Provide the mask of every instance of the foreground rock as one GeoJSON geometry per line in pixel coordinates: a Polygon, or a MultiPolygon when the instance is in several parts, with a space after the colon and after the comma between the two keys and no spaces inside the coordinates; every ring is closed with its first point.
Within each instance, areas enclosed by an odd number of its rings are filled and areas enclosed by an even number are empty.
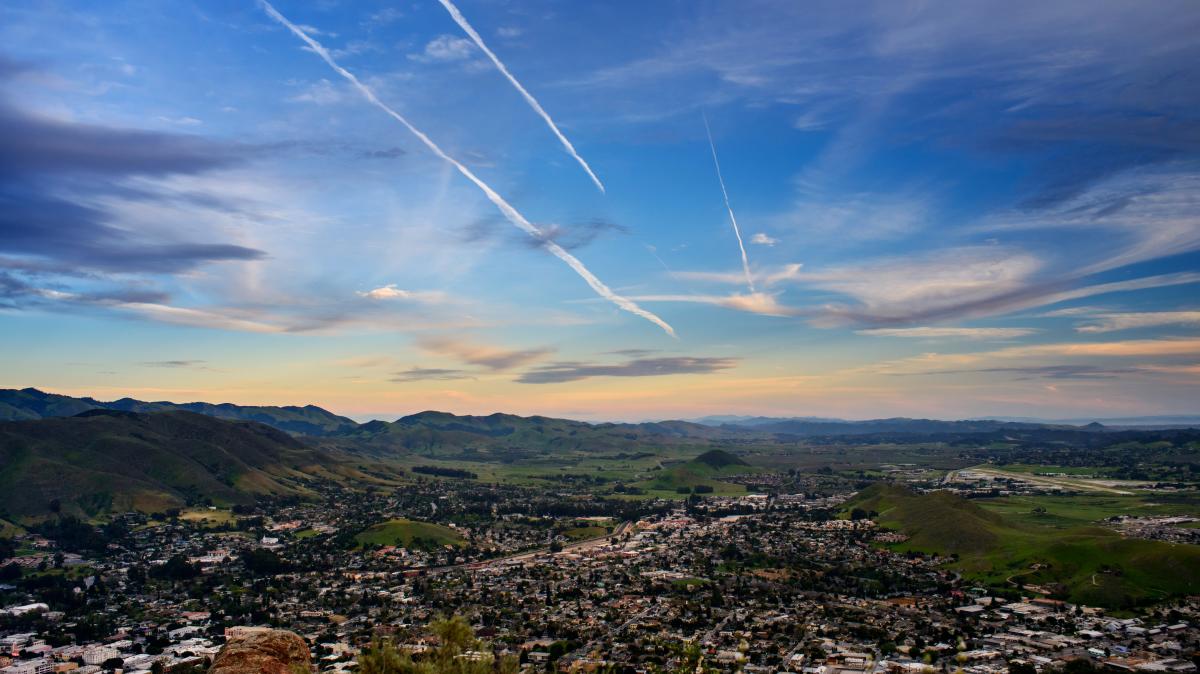
{"type": "Polygon", "coordinates": [[[303,639],[292,632],[281,630],[270,630],[255,633],[230,641],[221,649],[209,670],[209,674],[300,674],[312,671],[309,647],[303,639]]]}

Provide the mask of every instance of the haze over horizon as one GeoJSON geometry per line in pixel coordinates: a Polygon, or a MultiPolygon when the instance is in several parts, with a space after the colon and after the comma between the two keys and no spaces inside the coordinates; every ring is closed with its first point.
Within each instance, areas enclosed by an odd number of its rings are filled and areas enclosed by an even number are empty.
{"type": "Polygon", "coordinates": [[[355,418],[435,410],[611,420],[690,418],[722,414],[848,418],[1123,417],[1195,413],[1200,394],[1200,76],[1200,5],[1193,3],[869,4],[850,14],[834,3],[565,4],[553,2],[180,2],[45,3],[17,0],[0,7],[0,384],[92,397],[318,406],[355,418]]]}

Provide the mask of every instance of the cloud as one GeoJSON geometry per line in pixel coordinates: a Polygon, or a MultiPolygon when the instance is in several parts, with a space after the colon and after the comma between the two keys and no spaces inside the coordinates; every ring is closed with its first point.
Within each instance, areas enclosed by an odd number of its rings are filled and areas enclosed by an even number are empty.
{"type": "Polygon", "coordinates": [[[1027,328],[979,328],[957,327],[914,327],[912,328],[880,328],[859,330],[855,332],[861,335],[876,336],[931,339],[936,338],[960,338],[978,340],[1011,339],[1030,335],[1036,333],[1037,329],[1027,328]]]}
{"type": "MultiPolygon", "coordinates": [[[[513,225],[536,239],[542,239],[544,234],[496,191],[466,166],[448,154],[428,136],[392,108],[380,100],[373,90],[362,82],[353,74],[338,64],[330,52],[284,17],[266,0],[259,0],[260,7],[272,18],[300,39],[332,69],[354,86],[366,100],[403,126],[430,151],[458,171],[460,175],[476,186],[484,195],[513,225]]],[[[559,245],[547,240],[542,247],[568,266],[587,283],[594,292],[623,310],[651,322],[672,337],[677,337],[673,327],[656,315],[639,307],[636,303],[614,292],[588,269],[584,263],[559,245]]]]}
{"type": "Polygon", "coordinates": [[[642,377],[665,376],[684,374],[707,374],[734,367],[739,359],[731,358],[691,357],[660,357],[658,358],[637,358],[618,364],[603,364],[572,362],[555,363],[537,368],[522,374],[515,380],[520,383],[545,384],[571,382],[596,377],[642,377]]]}
{"type": "Polygon", "coordinates": [[[398,288],[396,284],[389,284],[367,291],[356,291],[357,296],[373,300],[403,300],[435,304],[440,304],[446,302],[448,298],[444,292],[438,291],[411,291],[398,288]]]}
{"type": "Polygon", "coordinates": [[[165,360],[161,361],[144,361],[139,364],[146,367],[163,368],[203,369],[208,369],[206,360],[165,360]]]}
{"type": "Polygon", "coordinates": [[[598,218],[594,218],[571,225],[561,225],[553,224],[541,227],[541,236],[535,237],[524,237],[520,239],[525,245],[536,248],[541,247],[550,242],[556,243],[566,250],[574,250],[587,246],[605,234],[614,233],[625,235],[630,233],[630,229],[626,226],[598,218]]]}
{"type": "Polygon", "coordinates": [[[187,116],[172,118],[170,117],[161,116],[157,117],[158,121],[177,126],[198,126],[203,124],[202,120],[192,117],[187,116]]]}
{"type": "MultiPolygon", "coordinates": [[[[799,280],[802,264],[794,263],[779,267],[762,269],[751,272],[756,284],[768,287],[781,283],[799,280]]],[[[731,285],[740,285],[745,281],[741,270],[732,272],[678,271],[671,275],[680,280],[726,284],[731,285]]]]}
{"type": "Polygon", "coordinates": [[[471,40],[450,35],[440,35],[427,43],[422,54],[411,54],[407,57],[412,60],[427,63],[444,63],[461,61],[470,58],[475,48],[471,40]]]}
{"type": "Polygon", "coordinates": [[[499,347],[475,343],[465,340],[446,337],[427,336],[418,340],[418,346],[425,351],[439,355],[452,357],[463,362],[497,371],[507,370],[526,365],[541,359],[554,352],[554,349],[547,347],[519,350],[510,350],[499,347]]]}
{"type": "Polygon", "coordinates": [[[389,148],[372,150],[365,150],[359,154],[360,157],[368,159],[395,159],[407,154],[407,151],[402,148],[393,146],[389,148]]]}
{"type": "Polygon", "coordinates": [[[1200,311],[1171,311],[1163,312],[1108,313],[1095,317],[1093,322],[1076,327],[1076,332],[1087,333],[1104,333],[1128,329],[1174,325],[1200,325],[1200,311]]]}
{"type": "Polygon", "coordinates": [[[248,149],[220,143],[189,135],[125,129],[53,119],[20,111],[0,99],[0,178],[14,179],[49,174],[93,174],[109,179],[126,176],[165,176],[179,174],[194,174],[241,164],[247,157],[248,149]]]}
{"type": "Polygon", "coordinates": [[[144,272],[173,273],[190,270],[204,263],[223,261],[250,261],[265,258],[265,252],[240,245],[146,240],[108,223],[113,216],[101,210],[60,199],[21,191],[0,189],[0,251],[24,255],[32,255],[82,268],[115,272],[144,272]]]}
{"type": "Polygon", "coordinates": [[[751,243],[759,245],[774,246],[779,243],[778,239],[761,232],[757,232],[751,238],[751,243]]]}
{"type": "Polygon", "coordinates": [[[420,381],[440,381],[470,379],[476,378],[467,371],[457,369],[425,368],[414,367],[407,370],[395,373],[390,381],[398,383],[420,381]]]}
{"type": "Polygon", "coordinates": [[[309,103],[320,105],[331,105],[343,102],[345,98],[343,91],[328,80],[323,78],[311,84],[302,92],[286,99],[290,102],[309,103]]]}
{"type": "Polygon", "coordinates": [[[371,13],[362,23],[369,28],[373,28],[385,26],[400,20],[405,14],[397,8],[392,7],[388,7],[371,13]]]}
{"type": "Polygon", "coordinates": [[[922,372],[902,373],[908,375],[946,375],[976,373],[997,373],[1018,375],[1017,380],[1043,379],[1066,380],[1087,380],[1114,379],[1141,372],[1143,368],[1129,367],[1107,367],[1091,365],[1047,365],[1045,366],[1022,366],[948,370],[939,370],[922,372]]]}
{"type": "Polygon", "coordinates": [[[775,295],[763,292],[735,293],[724,295],[674,294],[652,295],[642,295],[633,297],[635,301],[651,303],[657,302],[706,304],[755,314],[782,317],[790,317],[813,314],[813,311],[789,307],[779,303],[775,295]]]}

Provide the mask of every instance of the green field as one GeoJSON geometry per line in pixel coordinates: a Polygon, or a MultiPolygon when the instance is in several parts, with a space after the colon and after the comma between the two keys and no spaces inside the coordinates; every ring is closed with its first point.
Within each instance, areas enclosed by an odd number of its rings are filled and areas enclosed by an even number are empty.
{"type": "Polygon", "coordinates": [[[182,520],[196,523],[200,523],[205,526],[218,526],[228,524],[232,525],[236,523],[236,518],[230,510],[210,510],[206,508],[195,508],[185,510],[181,512],[179,518],[182,520]]]}
{"type": "Polygon", "coordinates": [[[582,526],[569,529],[563,532],[563,535],[573,541],[602,537],[608,533],[608,528],[601,526],[582,526]]]}
{"type": "Polygon", "coordinates": [[[1089,493],[1069,496],[1014,496],[974,500],[984,509],[1001,514],[1012,520],[1028,524],[1061,528],[1093,524],[1110,517],[1121,515],[1144,516],[1200,515],[1200,495],[1133,495],[1127,496],[1089,493]],[[1034,512],[1040,508],[1045,512],[1034,512]]]}
{"type": "Polygon", "coordinates": [[[394,519],[371,526],[354,537],[355,541],[361,545],[397,546],[412,548],[416,539],[434,546],[449,545],[459,547],[467,545],[465,539],[455,530],[441,525],[404,519],[394,519]]]}
{"type": "Polygon", "coordinates": [[[1056,505],[1064,514],[1049,525],[1011,512],[1029,506],[1029,502],[986,507],[944,491],[917,495],[901,487],[879,484],[866,489],[846,506],[867,509],[881,525],[907,534],[910,539],[894,548],[957,557],[953,563],[962,573],[978,582],[1009,590],[1035,585],[1047,588],[1052,596],[1090,605],[1124,608],[1200,592],[1200,547],[1126,538],[1110,529],[1087,524],[1096,515],[1112,512],[1114,505],[1083,501],[1071,508],[1069,502],[1056,505]]]}

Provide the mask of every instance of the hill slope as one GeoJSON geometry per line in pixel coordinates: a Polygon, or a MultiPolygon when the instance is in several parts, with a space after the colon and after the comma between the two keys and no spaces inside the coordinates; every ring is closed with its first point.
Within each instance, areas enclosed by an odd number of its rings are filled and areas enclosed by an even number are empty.
{"type": "Polygon", "coordinates": [[[920,495],[898,486],[875,483],[846,504],[846,509],[861,508],[873,513],[878,524],[906,533],[910,539],[897,548],[959,557],[956,566],[969,577],[1010,590],[1019,586],[1045,588],[1054,596],[1092,605],[1127,607],[1200,592],[1200,547],[1126,538],[1107,528],[1088,526],[1065,529],[1017,523],[944,490],[920,495]]]}
{"type": "Polygon", "coordinates": [[[248,502],[257,494],[291,494],[303,492],[301,482],[316,475],[329,476],[334,459],[280,431],[258,423],[225,421],[194,413],[177,411],[148,414],[92,409],[74,417],[0,423],[0,516],[33,517],[48,515],[51,502],[58,501],[63,511],[87,514],[128,509],[157,510],[210,499],[219,504],[248,502]]]}

